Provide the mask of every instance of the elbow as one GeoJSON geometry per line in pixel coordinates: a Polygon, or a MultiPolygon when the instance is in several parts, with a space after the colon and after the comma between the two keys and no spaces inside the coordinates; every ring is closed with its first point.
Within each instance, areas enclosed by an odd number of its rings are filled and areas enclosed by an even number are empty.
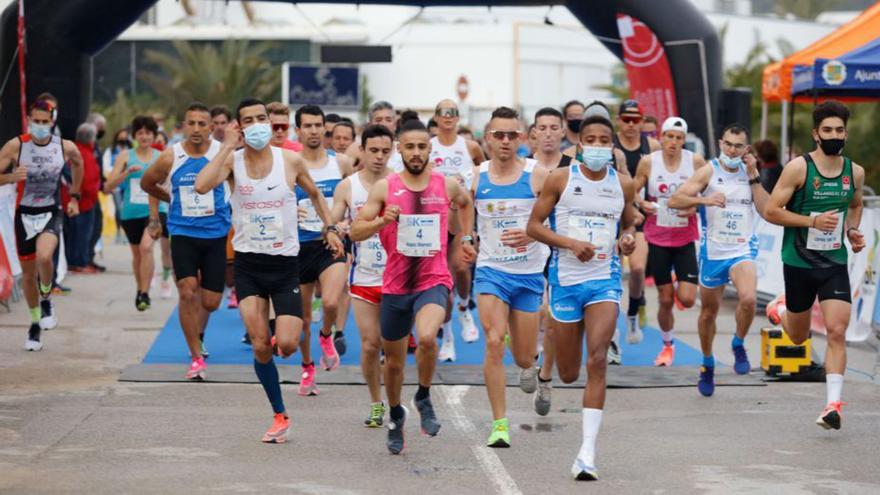
{"type": "Polygon", "coordinates": [[[538,226],[540,225],[530,220],[526,226],[526,235],[532,238],[537,240],[539,238],[540,234],[538,226]]]}
{"type": "Polygon", "coordinates": [[[204,194],[209,193],[211,189],[208,184],[203,183],[198,180],[197,180],[194,185],[194,191],[198,194],[204,194]]]}

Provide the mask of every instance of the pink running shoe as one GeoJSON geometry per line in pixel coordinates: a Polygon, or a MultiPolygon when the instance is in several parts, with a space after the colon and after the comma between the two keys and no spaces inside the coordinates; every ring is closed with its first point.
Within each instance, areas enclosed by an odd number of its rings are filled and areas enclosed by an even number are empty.
{"type": "Polygon", "coordinates": [[[282,413],[274,414],[274,419],[272,425],[262,438],[262,442],[267,443],[284,443],[286,442],[290,424],[289,418],[285,417],[282,413]]]}
{"type": "Polygon", "coordinates": [[[322,368],[327,371],[332,371],[338,368],[340,364],[340,359],[335,347],[332,334],[328,336],[319,335],[319,341],[322,351],[322,355],[320,361],[322,368]]]}
{"type": "Polygon", "coordinates": [[[316,370],[313,362],[311,364],[302,366],[302,373],[298,393],[301,396],[316,396],[320,393],[315,383],[316,370]]]}
{"type": "Polygon", "coordinates": [[[206,380],[206,370],[207,368],[203,358],[201,357],[192,361],[191,364],[186,374],[186,378],[190,380],[206,380]]]}
{"type": "Polygon", "coordinates": [[[234,289],[230,291],[230,292],[227,303],[227,308],[230,309],[237,309],[238,307],[238,302],[236,293],[234,289]]]}
{"type": "Polygon", "coordinates": [[[674,360],[675,350],[675,345],[668,345],[664,344],[662,349],[656,358],[654,362],[655,366],[664,366],[668,367],[672,366],[674,360]]]}

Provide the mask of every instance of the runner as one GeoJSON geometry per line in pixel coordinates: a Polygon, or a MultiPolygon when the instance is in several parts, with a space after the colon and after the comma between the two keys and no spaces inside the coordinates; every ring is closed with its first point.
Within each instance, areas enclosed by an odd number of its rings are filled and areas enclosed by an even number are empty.
{"type": "Polygon", "coordinates": [[[472,189],[477,215],[478,234],[481,241],[474,282],[477,295],[479,316],[486,340],[486,354],[484,362],[484,378],[493,416],[492,430],[487,443],[488,447],[510,447],[509,422],[506,416],[504,353],[506,335],[510,335],[510,348],[516,363],[521,368],[520,387],[525,393],[533,393],[537,390],[536,342],[540,321],[540,308],[544,291],[543,271],[550,249],[526,236],[525,228],[531,210],[549,172],[531,159],[518,159],[516,151],[525,134],[521,132],[518,112],[506,107],[499,107],[492,114],[487,138],[493,150],[493,159],[482,163],[475,169],[472,189]]]}
{"type": "Polygon", "coordinates": [[[658,291],[658,323],[662,332],[663,346],[655,361],[655,366],[672,366],[674,359],[674,320],[673,309],[676,300],[685,308],[691,308],[695,302],[698,278],[698,267],[694,244],[698,238],[696,209],[676,210],[668,206],[668,200],[694,172],[705,166],[705,161],[699,156],[683,148],[687,129],[686,121],[678,117],[669,117],[661,128],[661,141],[662,149],[640,159],[634,183],[634,192],[646,187],[646,200],[636,199],[637,203],[645,214],[644,234],[648,244],[648,275],[653,277],[658,291]],[[677,279],[677,289],[671,276],[673,269],[677,279]]]}
{"type": "Polygon", "coordinates": [[[25,349],[29,351],[42,350],[41,331],[57,327],[57,318],[51,298],[55,267],[53,256],[59,241],[63,220],[60,188],[62,171],[66,162],[70,162],[72,177],[70,200],[66,209],[67,216],[76,216],[79,211],[78,206],[83,175],[83,158],[74,142],[52,135],[54,104],[49,101],[38,99],[30,106],[28,114],[28,132],[9,140],[0,150],[0,185],[17,183],[17,194],[14,220],[17,251],[22,269],[22,286],[31,319],[25,349]]]}
{"type": "Polygon", "coordinates": [[[351,121],[347,120],[342,120],[334,126],[331,135],[332,151],[338,154],[344,154],[354,141],[355,143],[356,133],[355,128],[351,121]]]}
{"type": "Polygon", "coordinates": [[[815,150],[794,159],[786,165],[765,209],[766,220],[784,227],[782,255],[785,293],[780,300],[768,305],[768,312],[777,312],[785,331],[795,344],[800,344],[809,338],[812,307],[817,296],[826,328],[827,347],[825,359],[827,405],[815,422],[822,428],[840,429],[842,417],[841,395],[846,367],[846,349],[845,334],[851,315],[851,289],[847,266],[847,248],[843,240],[844,234],[856,254],[865,247],[864,235],[858,229],[861,218],[865,170],[843,155],[850,112],[842,103],[831,100],[817,105],[813,111],[813,138],[817,145],[815,150]]]}
{"type": "MultiPolygon", "coordinates": [[[[323,368],[329,372],[338,368],[340,359],[334,344],[333,328],[335,324],[341,296],[345,286],[346,270],[345,265],[346,257],[344,252],[335,252],[328,247],[322,236],[324,226],[311,198],[301,187],[296,190],[300,210],[299,231],[300,286],[305,310],[303,317],[302,378],[299,389],[299,395],[316,395],[320,392],[315,384],[315,369],[310,346],[312,314],[310,310],[316,282],[320,281],[322,292],[321,302],[323,311],[319,341],[322,352],[320,361],[323,368]]],[[[324,114],[320,107],[313,105],[304,105],[295,112],[295,122],[299,139],[304,148],[301,154],[307,165],[308,172],[331,209],[334,190],[341,180],[351,174],[352,162],[348,156],[328,156],[323,146],[324,128],[324,114]]],[[[340,327],[336,339],[345,339],[340,327]]]]}
{"type": "MultiPolygon", "coordinates": [[[[132,262],[137,291],[134,305],[139,312],[150,308],[151,303],[149,292],[154,272],[153,237],[146,232],[151,218],[149,195],[140,187],[141,178],[149,167],[158,159],[160,152],[152,147],[158,128],[151,116],[136,116],[131,123],[131,131],[135,139],[136,147],[118,156],[104,187],[105,194],[112,194],[117,187],[122,190],[122,199],[120,211],[120,220],[132,253],[132,262]]],[[[162,235],[167,238],[167,203],[162,203],[158,206],[155,218],[161,223],[162,235]]]]}
{"type": "Polygon", "coordinates": [[[641,135],[652,139],[657,140],[659,136],[658,131],[659,124],[656,117],[652,115],[645,115],[643,119],[642,125],[640,131],[641,135]]]}
{"type": "Polygon", "coordinates": [[[736,330],[731,344],[734,357],[734,369],[737,374],[748,374],[751,368],[744,345],[744,340],[754,318],[756,302],[757,272],[755,261],[757,254],[757,238],[755,231],[759,212],[763,211],[769,196],[761,185],[756,158],[750,152],[748,130],[738,124],[731,124],[724,129],[719,144],[720,156],[710,161],[710,166],[700,168],[678,190],[669,200],[669,206],[681,210],[701,206],[700,291],[701,305],[698,326],[703,358],[698,385],[699,392],[706,397],[713,395],[715,362],[713,351],[713,343],[716,332],[716,320],[725,286],[728,282],[732,282],[737,291],[736,330]]]}
{"type": "MultiPolygon", "coordinates": [[[[377,101],[370,106],[368,112],[368,124],[381,125],[386,127],[390,132],[396,136],[398,126],[397,115],[392,104],[386,101],[377,101]]],[[[392,171],[397,173],[403,171],[403,165],[401,155],[397,141],[395,141],[391,157],[388,164],[392,171]]],[[[356,168],[360,166],[361,158],[361,147],[359,142],[353,142],[349,147],[346,153],[353,161],[356,168]]]]}
{"type": "Polygon", "coordinates": [[[601,116],[592,116],[584,119],[579,135],[584,163],[575,162],[566,169],[560,169],[550,174],[529,218],[527,235],[553,248],[550,269],[550,301],[552,317],[557,321],[555,334],[558,372],[564,383],[571,383],[578,379],[582,358],[583,340],[586,332],[587,364],[587,382],[583,396],[583,442],[571,470],[576,480],[597,480],[598,476],[595,460],[595,444],[603,413],[606,381],[607,349],[614,333],[622,294],[620,261],[617,253],[630,254],[636,245],[633,233],[633,191],[631,179],[619,173],[613,165],[613,128],[610,121],[601,116]],[[552,228],[544,224],[552,214],[552,228]]]}
{"type": "MultiPolygon", "coordinates": [[[[380,312],[382,273],[385,268],[386,254],[377,233],[366,240],[353,244],[353,261],[349,274],[350,291],[356,324],[361,336],[361,368],[371,399],[370,413],[364,423],[366,427],[377,428],[383,426],[385,406],[381,399],[380,332],[380,312]]],[[[342,180],[336,188],[334,195],[332,218],[338,223],[348,210],[348,221],[354,221],[358,212],[366,203],[369,191],[378,180],[385,179],[390,172],[386,165],[391,155],[394,137],[386,127],[378,125],[368,125],[360,138],[363,146],[364,169],[342,180]]]]}
{"type": "Polygon", "coordinates": [[[582,119],[583,121],[585,107],[583,103],[577,100],[571,100],[565,104],[562,110],[566,125],[565,130],[565,135],[560,146],[560,151],[564,151],[578,143],[578,134],[582,119]]]}
{"type": "MultiPolygon", "coordinates": [[[[224,185],[220,184],[209,194],[198,194],[194,188],[196,176],[219,151],[221,144],[210,138],[210,110],[201,103],[193,102],[186,108],[184,120],[186,139],[167,148],[141,178],[141,188],[156,199],[169,203],[167,227],[171,236],[172,263],[177,282],[179,302],[179,318],[191,356],[191,364],[186,374],[187,379],[205,380],[207,369],[204,361],[203,340],[210,313],[217,309],[222,299],[226,254],[226,239],[231,226],[229,206],[224,185]]],[[[151,218],[148,230],[155,240],[161,231],[158,218],[151,218]]]]}
{"type": "Polygon", "coordinates": [[[261,440],[268,443],[285,443],[290,424],[283,401],[277,368],[273,359],[273,343],[282,357],[289,357],[298,347],[303,326],[298,264],[299,242],[295,225],[297,221],[295,188],[300,187],[312,200],[318,215],[324,224],[324,237],[335,252],[341,252],[342,244],[335,227],[329,225],[329,211],[307,170],[306,163],[300,155],[268,144],[272,133],[266,105],[260,100],[249,98],[241,102],[236,111],[236,122],[230,123],[225,132],[224,144],[208,165],[199,172],[195,182],[195,193],[208,194],[230,180],[232,213],[235,226],[235,276],[241,317],[251,338],[255,371],[274,411],[274,422],[261,440]],[[274,337],[270,338],[269,323],[270,300],[274,315],[274,337]]]}
{"type": "Polygon", "coordinates": [[[225,135],[225,129],[232,119],[232,112],[224,105],[218,105],[210,108],[211,122],[211,137],[218,142],[223,142],[225,135]]]}
{"type": "MultiPolygon", "coordinates": [[[[424,434],[435,437],[440,428],[430,398],[430,388],[436,363],[437,344],[436,335],[445,317],[452,281],[446,258],[449,208],[454,203],[458,208],[459,219],[464,231],[472,232],[473,208],[470,196],[455,180],[434,172],[429,168],[430,137],[424,125],[415,119],[405,123],[399,136],[399,150],[403,158],[404,171],[379,180],[371,189],[367,201],[352,226],[351,237],[353,241],[365,241],[378,232],[383,246],[396,248],[386,250],[388,258],[383,274],[382,297],[380,306],[382,342],[385,355],[384,374],[386,393],[389,404],[389,417],[387,447],[392,454],[399,454],[405,446],[404,428],[408,410],[400,403],[409,335],[415,321],[418,344],[417,359],[419,388],[412,402],[421,416],[421,428],[424,434]]],[[[473,239],[465,236],[462,240],[466,262],[474,259],[473,239]]]]}
{"type": "Polygon", "coordinates": [[[289,139],[290,117],[290,110],[287,104],[279,102],[272,102],[267,105],[272,132],[271,145],[296,152],[303,152],[303,143],[289,139]]]}
{"type": "MultiPolygon", "coordinates": [[[[475,142],[467,140],[457,134],[458,124],[460,119],[457,105],[452,100],[443,100],[436,104],[434,118],[438,127],[437,136],[432,138],[430,160],[433,170],[454,178],[467,190],[471,189],[474,173],[474,165],[484,162],[484,157],[479,145],[475,142]]],[[[472,283],[471,265],[462,260],[461,237],[473,235],[462,230],[453,215],[449,225],[449,264],[452,269],[455,287],[459,300],[458,309],[463,341],[470,343],[480,338],[470,306],[472,283]]],[[[438,357],[441,361],[454,361],[456,356],[450,311],[449,320],[444,323],[442,344],[438,357]]]]}
{"type": "MultiPolygon", "coordinates": [[[[626,341],[630,344],[639,344],[643,338],[641,327],[645,325],[646,316],[644,292],[645,274],[648,252],[648,246],[643,231],[644,215],[636,211],[636,248],[632,255],[628,257],[629,265],[629,302],[627,312],[628,329],[626,341]]],[[[617,120],[618,129],[613,144],[624,153],[628,171],[634,178],[640,160],[645,156],[660,149],[660,144],[656,140],[642,134],[641,128],[644,123],[644,116],[637,100],[627,99],[620,105],[617,120]]]]}

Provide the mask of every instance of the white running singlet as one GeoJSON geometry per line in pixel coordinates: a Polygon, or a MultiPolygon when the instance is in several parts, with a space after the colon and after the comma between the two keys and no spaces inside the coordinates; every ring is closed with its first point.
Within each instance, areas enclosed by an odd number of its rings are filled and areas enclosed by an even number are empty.
{"type": "MultiPolygon", "coordinates": [[[[382,275],[384,271],[387,257],[378,232],[366,240],[353,243],[352,248],[353,260],[351,265],[349,282],[350,286],[377,287],[382,286],[382,275]]],[[[359,210],[366,204],[369,192],[364,186],[360,178],[362,172],[358,172],[350,177],[351,187],[351,193],[349,215],[349,219],[353,222],[359,210]]]]}
{"type": "Polygon", "coordinates": [[[708,197],[720,192],[724,194],[726,199],[726,208],[707,206],[701,210],[703,231],[701,246],[701,251],[706,259],[715,260],[729,259],[749,255],[757,241],[755,233],[756,222],[758,217],[753,198],[748,176],[745,170],[741,167],[735,172],[729,172],[715,159],[711,159],[710,164],[712,172],[707,186],[701,195],[708,197]]]}
{"type": "Polygon", "coordinates": [[[467,140],[463,137],[459,135],[451,146],[446,146],[440,143],[439,138],[435,136],[431,140],[431,150],[429,161],[433,166],[434,170],[443,174],[448,177],[458,178],[465,188],[470,189],[473,178],[473,168],[474,164],[467,145],[467,140]]]}

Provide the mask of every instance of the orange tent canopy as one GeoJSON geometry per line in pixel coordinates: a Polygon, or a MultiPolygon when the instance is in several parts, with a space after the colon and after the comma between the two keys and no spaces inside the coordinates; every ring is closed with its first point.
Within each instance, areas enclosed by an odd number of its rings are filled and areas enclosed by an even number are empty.
{"type": "Polygon", "coordinates": [[[777,102],[790,99],[793,74],[793,68],[797,65],[811,65],[816,58],[823,58],[834,59],[852,50],[862,46],[880,37],[880,1],[861,13],[858,17],[843,25],[833,32],[803,49],[777,62],[768,65],[764,68],[762,84],[762,96],[765,101],[772,102],[777,102]]]}

